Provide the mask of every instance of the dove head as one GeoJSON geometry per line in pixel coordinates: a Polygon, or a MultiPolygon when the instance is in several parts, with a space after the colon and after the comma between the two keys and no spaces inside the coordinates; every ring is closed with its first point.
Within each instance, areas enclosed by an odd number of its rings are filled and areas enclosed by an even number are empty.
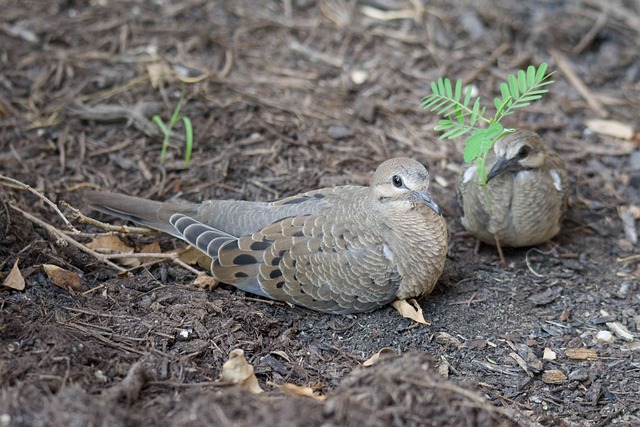
{"type": "Polygon", "coordinates": [[[536,133],[529,131],[520,131],[506,136],[498,141],[494,146],[494,151],[496,155],[496,162],[491,169],[487,177],[487,182],[499,175],[506,172],[511,172],[516,173],[521,170],[526,169],[534,169],[539,168],[545,163],[545,151],[543,142],[536,133]]]}
{"type": "Polygon", "coordinates": [[[371,193],[376,202],[398,211],[407,211],[415,208],[417,204],[425,205],[439,215],[441,214],[439,206],[433,200],[429,191],[429,175],[425,167],[417,161],[407,158],[395,158],[383,162],[376,170],[371,181],[371,193]]]}

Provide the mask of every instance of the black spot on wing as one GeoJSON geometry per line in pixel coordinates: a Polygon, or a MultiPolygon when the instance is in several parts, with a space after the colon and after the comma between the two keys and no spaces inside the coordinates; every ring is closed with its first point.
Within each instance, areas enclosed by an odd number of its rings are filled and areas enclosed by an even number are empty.
{"type": "Polygon", "coordinates": [[[258,241],[251,243],[250,248],[251,250],[255,251],[259,251],[267,249],[273,242],[273,241],[266,238],[265,239],[264,237],[262,241],[258,241]]]}
{"type": "Polygon", "coordinates": [[[249,276],[246,273],[239,271],[235,273],[235,277],[238,278],[246,278],[249,276]]]}
{"type": "Polygon", "coordinates": [[[272,270],[269,275],[271,279],[274,279],[282,276],[282,271],[278,269],[274,270],[272,270]]]}
{"type": "Polygon", "coordinates": [[[321,193],[317,193],[313,195],[314,198],[319,199],[324,199],[325,197],[325,195],[321,193]]]}
{"type": "Polygon", "coordinates": [[[229,241],[228,243],[223,245],[220,249],[220,250],[224,252],[229,251],[235,251],[239,250],[239,245],[238,240],[232,240],[234,241],[229,241]]]}
{"type": "Polygon", "coordinates": [[[240,254],[234,258],[233,263],[236,265],[248,265],[255,264],[257,263],[257,259],[253,256],[248,254],[240,254]]]}
{"type": "Polygon", "coordinates": [[[276,284],[276,288],[280,289],[284,287],[285,283],[284,281],[281,281],[276,284]]]}
{"type": "Polygon", "coordinates": [[[272,266],[276,266],[280,263],[282,258],[280,257],[276,257],[271,260],[271,264],[272,266]]]}

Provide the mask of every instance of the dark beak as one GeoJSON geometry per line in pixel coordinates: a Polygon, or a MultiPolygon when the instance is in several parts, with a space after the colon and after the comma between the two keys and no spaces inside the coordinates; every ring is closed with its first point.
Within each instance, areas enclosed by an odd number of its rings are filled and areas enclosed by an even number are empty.
{"type": "Polygon", "coordinates": [[[487,183],[494,178],[499,175],[505,172],[510,171],[515,171],[520,167],[516,158],[511,159],[507,159],[504,157],[499,157],[496,162],[491,169],[487,176],[487,183]]]}
{"type": "Polygon", "coordinates": [[[426,189],[420,192],[414,191],[411,193],[413,201],[424,205],[433,210],[437,215],[441,215],[441,210],[439,206],[434,202],[428,190],[426,189]]]}

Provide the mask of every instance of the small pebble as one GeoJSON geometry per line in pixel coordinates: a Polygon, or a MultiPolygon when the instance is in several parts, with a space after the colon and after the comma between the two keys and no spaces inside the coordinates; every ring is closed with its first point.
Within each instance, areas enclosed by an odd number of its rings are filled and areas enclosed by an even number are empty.
{"type": "Polygon", "coordinates": [[[619,298],[621,299],[625,299],[628,295],[630,290],[631,285],[631,281],[623,281],[620,285],[619,289],[615,295],[619,298]]]}
{"type": "Polygon", "coordinates": [[[365,71],[361,70],[352,70],[350,74],[351,79],[354,84],[359,85],[360,85],[366,82],[368,78],[369,74],[365,71]]]}
{"type": "Polygon", "coordinates": [[[596,339],[603,342],[612,343],[615,339],[612,333],[608,331],[602,331],[598,332],[597,336],[596,334],[596,339]]]}
{"type": "Polygon", "coordinates": [[[338,140],[347,138],[352,136],[354,134],[348,129],[342,125],[335,125],[328,128],[328,135],[333,139],[338,140]]]}

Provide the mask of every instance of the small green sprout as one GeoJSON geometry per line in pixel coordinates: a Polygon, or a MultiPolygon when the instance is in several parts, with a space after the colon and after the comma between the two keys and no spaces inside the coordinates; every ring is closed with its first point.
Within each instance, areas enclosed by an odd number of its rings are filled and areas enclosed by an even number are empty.
{"type": "Polygon", "coordinates": [[[515,129],[505,129],[500,122],[508,115],[512,114],[515,109],[526,107],[533,101],[540,99],[548,90],[542,88],[554,82],[549,79],[555,72],[546,74],[547,64],[543,63],[537,69],[531,64],[526,71],[520,70],[515,74],[509,75],[507,81],[500,84],[501,97],[494,98],[495,115],[491,117],[486,117],[486,107],[480,105],[480,97],[476,97],[472,104],[472,90],[470,86],[466,88],[463,99],[462,80],[457,80],[454,87],[448,78],[441,77],[435,82],[431,83],[432,94],[423,98],[421,106],[425,109],[443,117],[434,130],[445,131],[439,138],[452,139],[471,133],[467,139],[464,151],[464,161],[470,163],[475,160],[479,179],[479,185],[486,187],[487,174],[486,165],[487,156],[495,143],[504,136],[515,131],[515,129]]]}
{"type": "Polygon", "coordinates": [[[184,90],[181,94],[179,101],[168,124],[166,125],[159,115],[154,115],[151,120],[160,128],[164,136],[161,152],[161,162],[165,161],[169,141],[173,127],[178,121],[182,120],[185,131],[185,149],[184,166],[188,167],[190,161],[193,145],[193,132],[192,123],[189,117],[184,116],[180,114],[184,100],[184,90]]]}

